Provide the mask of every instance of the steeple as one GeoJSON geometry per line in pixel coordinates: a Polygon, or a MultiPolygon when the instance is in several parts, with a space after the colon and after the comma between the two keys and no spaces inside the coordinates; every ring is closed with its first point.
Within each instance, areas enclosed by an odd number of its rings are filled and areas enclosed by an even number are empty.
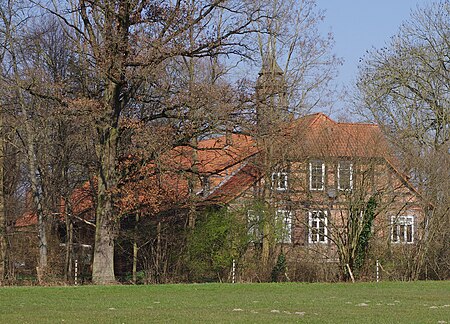
{"type": "Polygon", "coordinates": [[[265,58],[257,80],[256,86],[257,94],[259,98],[276,94],[285,94],[286,88],[285,90],[286,85],[285,82],[284,73],[274,57],[270,56],[265,58]]]}
{"type": "Polygon", "coordinates": [[[270,55],[263,60],[263,65],[256,83],[256,108],[258,128],[263,132],[267,132],[270,126],[275,124],[279,121],[284,120],[287,115],[286,86],[285,76],[283,71],[274,57],[270,55]]]}

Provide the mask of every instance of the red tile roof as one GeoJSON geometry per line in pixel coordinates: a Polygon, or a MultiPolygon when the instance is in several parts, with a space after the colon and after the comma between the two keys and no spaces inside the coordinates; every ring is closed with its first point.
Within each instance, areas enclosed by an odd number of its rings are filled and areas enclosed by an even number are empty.
{"type": "Polygon", "coordinates": [[[301,156],[305,157],[365,157],[369,158],[380,157],[385,157],[390,151],[389,145],[378,126],[373,124],[353,123],[341,123],[333,121],[327,116],[321,113],[318,113],[301,118],[293,123],[289,131],[296,145],[296,148],[301,156]]]}
{"type": "Polygon", "coordinates": [[[198,173],[205,174],[214,174],[226,169],[231,166],[236,164],[257,153],[257,148],[254,140],[249,136],[237,134],[231,134],[231,145],[227,144],[226,136],[219,137],[200,141],[197,148],[186,146],[177,147],[167,153],[162,159],[162,163],[165,168],[176,170],[191,170],[196,167],[198,173]]]}
{"type": "Polygon", "coordinates": [[[221,184],[212,190],[206,199],[207,204],[224,204],[228,203],[239,196],[245,191],[253,185],[257,180],[261,178],[261,174],[257,167],[252,164],[243,163],[242,167],[240,168],[233,174],[228,178],[224,180],[221,184]]]}
{"type": "MultiPolygon", "coordinates": [[[[161,158],[160,163],[150,163],[141,168],[131,177],[121,184],[120,193],[121,199],[116,202],[122,213],[134,211],[137,207],[141,210],[154,214],[170,208],[181,207],[186,204],[189,197],[188,177],[196,166],[198,174],[209,175],[215,174],[218,179],[217,182],[221,182],[225,176],[224,171],[234,167],[257,152],[255,143],[250,136],[235,134],[231,136],[231,143],[228,144],[225,136],[199,141],[197,149],[187,146],[176,147],[161,158]],[[163,165],[159,170],[158,165],[163,165]]],[[[80,187],[74,190],[70,197],[73,215],[87,220],[94,218],[95,214],[93,199],[95,199],[91,184],[88,180],[80,187]]],[[[27,212],[15,222],[18,227],[32,226],[37,224],[37,213],[27,212]]],[[[130,160],[123,163],[135,163],[130,160]]],[[[93,186],[96,187],[95,179],[93,186]]]]}
{"type": "Polygon", "coordinates": [[[25,213],[20,217],[20,218],[16,220],[15,225],[17,227],[24,227],[34,225],[38,224],[37,223],[37,217],[36,213],[29,211],[25,213]]]}
{"type": "MultiPolygon", "coordinates": [[[[80,217],[87,220],[93,219],[95,214],[93,209],[92,198],[93,197],[90,182],[86,181],[82,186],[75,189],[72,193],[70,198],[71,202],[72,210],[73,215],[80,217]]],[[[20,227],[35,226],[38,222],[38,218],[36,212],[30,211],[26,211],[21,217],[16,220],[15,225],[16,227],[20,227]]],[[[65,203],[64,199],[61,199],[60,207],[60,212],[53,215],[56,219],[63,220],[64,218],[65,207],[65,203]]]]}
{"type": "Polygon", "coordinates": [[[71,202],[72,213],[75,215],[84,219],[94,219],[94,216],[92,199],[94,196],[94,191],[97,185],[96,179],[94,179],[93,183],[86,181],[82,186],[75,189],[72,193],[70,198],[71,202]]]}

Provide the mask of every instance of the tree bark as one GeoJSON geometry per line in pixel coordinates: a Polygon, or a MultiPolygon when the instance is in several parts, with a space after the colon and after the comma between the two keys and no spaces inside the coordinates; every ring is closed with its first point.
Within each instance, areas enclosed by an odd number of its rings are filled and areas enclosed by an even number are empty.
{"type": "Polygon", "coordinates": [[[160,264],[162,260],[161,249],[161,223],[162,222],[158,221],[157,228],[157,241],[156,252],[155,279],[156,283],[161,283],[161,266],[160,264]]]}
{"type": "MultiPolygon", "coordinates": [[[[47,266],[47,261],[48,249],[46,231],[46,219],[44,213],[44,209],[42,205],[42,197],[39,189],[40,185],[37,175],[36,156],[34,151],[35,147],[34,144],[35,134],[31,122],[28,118],[28,113],[22,96],[19,89],[18,91],[20,100],[21,110],[24,117],[24,123],[27,139],[27,145],[25,149],[27,154],[29,176],[30,180],[32,196],[38,223],[38,233],[39,259],[37,272],[38,276],[38,281],[42,282],[47,266]]],[[[18,79],[18,75],[16,75],[17,81],[18,79]]]]}
{"type": "Polygon", "coordinates": [[[133,244],[133,255],[132,274],[132,280],[135,285],[137,282],[137,271],[138,251],[139,251],[138,242],[139,216],[139,212],[136,212],[135,222],[133,244]]]}
{"type": "Polygon", "coordinates": [[[114,230],[109,221],[105,216],[97,218],[96,229],[93,268],[92,279],[94,284],[110,284],[115,283],[114,266],[114,230]]]}
{"type": "Polygon", "coordinates": [[[114,267],[114,241],[116,234],[116,220],[114,219],[113,202],[113,191],[116,185],[116,172],[115,168],[117,144],[117,127],[112,126],[98,130],[100,137],[100,143],[98,147],[99,165],[98,186],[96,219],[96,228],[93,267],[92,279],[94,284],[110,284],[115,282],[114,267]]]}
{"type": "Polygon", "coordinates": [[[65,278],[68,283],[71,280],[72,276],[73,250],[73,224],[69,206],[67,205],[69,204],[68,199],[66,199],[65,210],[66,235],[66,244],[65,267],[65,278]]]}
{"type": "Polygon", "coordinates": [[[7,275],[6,271],[7,267],[7,232],[5,208],[4,187],[4,153],[3,126],[3,113],[1,110],[0,115],[0,285],[2,285],[7,275]]]}
{"type": "MultiPolygon", "coordinates": [[[[30,142],[31,138],[29,138],[28,151],[28,157],[29,169],[31,185],[31,189],[33,197],[33,201],[35,206],[38,220],[39,258],[38,268],[38,278],[39,282],[42,282],[46,272],[47,266],[47,261],[48,249],[46,231],[46,221],[43,208],[41,201],[41,196],[38,190],[38,181],[36,173],[37,171],[35,162],[35,158],[34,149],[34,145],[30,142]]],[[[27,130],[28,129],[32,128],[27,126],[27,130]]],[[[25,123],[28,124],[28,121],[25,123]]]]}

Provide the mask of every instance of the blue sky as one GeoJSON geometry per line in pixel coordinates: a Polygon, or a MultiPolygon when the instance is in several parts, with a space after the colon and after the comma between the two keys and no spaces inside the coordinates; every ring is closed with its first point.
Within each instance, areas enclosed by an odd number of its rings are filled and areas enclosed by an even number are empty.
{"type": "MultiPolygon", "coordinates": [[[[431,1],[425,0],[317,0],[318,7],[325,10],[325,20],[322,24],[323,33],[329,32],[330,28],[334,35],[336,44],[334,52],[345,60],[343,65],[340,69],[339,77],[336,81],[339,86],[349,85],[356,79],[358,62],[359,58],[363,56],[365,52],[373,47],[378,48],[382,47],[398,30],[403,21],[409,19],[411,11],[416,9],[418,4],[421,8],[431,1]]],[[[340,100],[336,103],[334,108],[345,111],[345,103],[340,100]]]]}

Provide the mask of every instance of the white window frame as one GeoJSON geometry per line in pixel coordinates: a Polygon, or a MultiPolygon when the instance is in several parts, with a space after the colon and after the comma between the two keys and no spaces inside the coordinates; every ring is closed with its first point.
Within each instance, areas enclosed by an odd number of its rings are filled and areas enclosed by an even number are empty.
{"type": "Polygon", "coordinates": [[[349,161],[340,161],[339,160],[337,169],[338,181],[338,190],[346,191],[347,190],[352,190],[353,188],[353,163],[349,161]],[[341,163],[349,163],[349,188],[342,188],[341,185],[341,163]]]}
{"type": "Polygon", "coordinates": [[[328,244],[328,212],[325,210],[312,210],[308,212],[308,242],[311,244],[328,244]],[[319,231],[321,227],[320,224],[323,220],[324,225],[323,228],[323,240],[320,240],[320,233],[319,231]],[[312,216],[318,213],[323,213],[324,217],[314,217],[312,216]],[[317,225],[313,226],[313,224],[315,221],[317,225]],[[317,233],[313,233],[314,230],[317,233]]]}
{"type": "Polygon", "coordinates": [[[248,226],[247,229],[247,233],[251,239],[250,241],[255,243],[259,243],[262,241],[263,233],[261,227],[260,229],[261,217],[259,213],[258,213],[254,210],[248,210],[247,213],[247,222],[248,226]]]}
{"type": "Polygon", "coordinates": [[[292,243],[292,223],[293,215],[291,211],[282,209],[280,209],[276,211],[275,220],[277,232],[278,233],[277,238],[277,242],[280,243],[288,244],[292,243]],[[281,224],[279,223],[282,222],[281,224]]]}
{"type": "Polygon", "coordinates": [[[288,173],[284,171],[280,172],[273,172],[271,178],[271,186],[273,190],[282,191],[286,191],[288,187],[288,173]]]}
{"type": "Polygon", "coordinates": [[[415,227],[414,224],[415,217],[411,215],[406,215],[402,216],[391,216],[391,242],[397,244],[414,244],[415,227]],[[411,240],[408,240],[408,231],[409,225],[411,230],[411,240]]]}
{"type": "Polygon", "coordinates": [[[323,191],[325,188],[325,165],[324,161],[317,160],[315,161],[310,161],[309,164],[309,189],[312,191],[323,191]],[[313,188],[312,184],[313,172],[313,163],[320,163],[321,165],[322,172],[321,179],[322,186],[319,188],[313,188]]]}

